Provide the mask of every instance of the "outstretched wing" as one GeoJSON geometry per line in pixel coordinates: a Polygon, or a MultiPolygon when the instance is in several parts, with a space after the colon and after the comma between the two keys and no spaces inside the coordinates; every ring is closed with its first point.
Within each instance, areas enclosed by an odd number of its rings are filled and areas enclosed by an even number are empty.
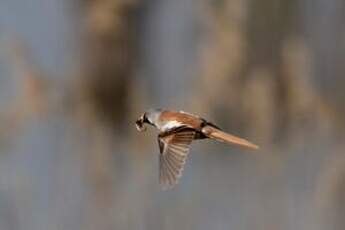
{"type": "Polygon", "coordinates": [[[163,189],[168,189],[173,187],[177,183],[179,178],[181,177],[188,153],[189,153],[189,147],[195,135],[195,130],[191,128],[180,128],[172,130],[159,134],[158,139],[160,152],[159,161],[159,169],[160,167],[159,178],[160,184],[163,189]]]}

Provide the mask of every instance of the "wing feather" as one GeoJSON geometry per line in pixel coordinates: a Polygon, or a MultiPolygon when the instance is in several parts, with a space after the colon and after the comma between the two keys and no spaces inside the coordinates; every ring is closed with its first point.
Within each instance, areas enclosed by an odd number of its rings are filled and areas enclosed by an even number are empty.
{"type": "Polygon", "coordinates": [[[189,153],[189,147],[191,143],[195,136],[195,130],[190,128],[182,129],[179,128],[178,130],[161,133],[158,138],[160,149],[160,176],[159,180],[163,189],[171,188],[178,183],[178,179],[181,177],[188,153],[189,153]]]}

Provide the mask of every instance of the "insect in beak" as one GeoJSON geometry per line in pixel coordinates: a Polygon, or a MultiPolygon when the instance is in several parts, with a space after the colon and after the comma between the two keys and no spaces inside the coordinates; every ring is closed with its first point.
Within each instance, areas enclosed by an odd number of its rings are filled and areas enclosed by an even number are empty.
{"type": "Polygon", "coordinates": [[[135,123],[136,127],[138,131],[142,132],[146,130],[146,127],[144,125],[144,121],[143,117],[139,118],[135,123]]]}

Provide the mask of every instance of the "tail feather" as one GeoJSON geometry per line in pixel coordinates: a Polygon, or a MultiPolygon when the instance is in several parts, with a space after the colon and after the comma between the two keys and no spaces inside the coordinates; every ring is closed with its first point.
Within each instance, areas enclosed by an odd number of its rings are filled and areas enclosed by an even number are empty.
{"type": "Polygon", "coordinates": [[[257,149],[260,147],[244,139],[224,132],[214,127],[210,126],[206,126],[202,128],[202,133],[208,137],[220,141],[225,142],[229,144],[233,144],[245,147],[252,149],[257,149]]]}

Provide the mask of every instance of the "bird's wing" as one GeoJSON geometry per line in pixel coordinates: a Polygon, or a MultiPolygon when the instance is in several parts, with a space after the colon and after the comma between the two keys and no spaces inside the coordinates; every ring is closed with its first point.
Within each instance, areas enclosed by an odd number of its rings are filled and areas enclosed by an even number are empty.
{"type": "Polygon", "coordinates": [[[171,188],[176,184],[181,176],[186,160],[189,150],[190,145],[196,133],[194,129],[190,128],[180,127],[180,128],[161,133],[158,137],[159,147],[160,151],[159,162],[159,167],[160,169],[159,174],[159,178],[160,184],[163,189],[167,189],[171,188]]]}

